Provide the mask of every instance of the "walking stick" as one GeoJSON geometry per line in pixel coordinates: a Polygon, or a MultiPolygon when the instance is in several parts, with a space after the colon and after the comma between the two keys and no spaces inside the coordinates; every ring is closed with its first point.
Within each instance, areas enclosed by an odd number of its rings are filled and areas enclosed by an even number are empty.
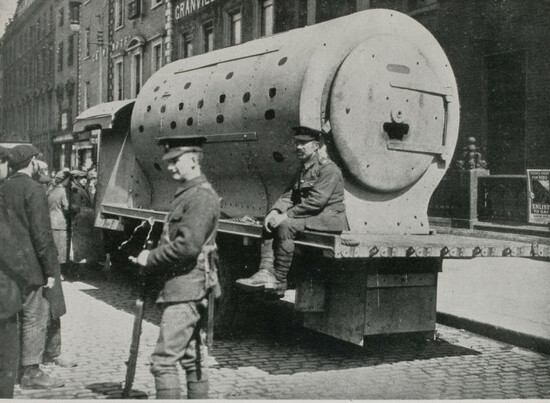
{"type": "Polygon", "coordinates": [[[141,293],[135,302],[134,315],[135,315],[134,320],[130,350],[129,358],[127,363],[127,367],[124,387],[122,393],[122,398],[126,399],[130,398],[130,393],[132,388],[136,370],[140,339],[142,328],[142,324],[144,309],[145,281],[143,281],[141,293]]]}
{"type": "MultiPolygon", "coordinates": [[[[129,358],[127,362],[127,366],[124,387],[122,391],[122,398],[125,399],[134,398],[130,396],[135,376],[142,327],[142,323],[144,312],[144,302],[146,291],[146,279],[144,273],[140,270],[140,275],[142,283],[141,286],[140,294],[136,300],[134,311],[134,321],[130,349],[129,358]]],[[[153,226],[150,220],[150,229],[146,239],[146,243],[145,244],[147,249],[152,249],[153,242],[149,239],[151,235],[153,226]]]]}

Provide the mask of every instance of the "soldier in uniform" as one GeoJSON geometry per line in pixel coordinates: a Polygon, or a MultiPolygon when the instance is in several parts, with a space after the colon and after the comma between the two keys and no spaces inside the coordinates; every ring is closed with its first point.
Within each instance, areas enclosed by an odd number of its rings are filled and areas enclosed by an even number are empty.
{"type": "Polygon", "coordinates": [[[212,292],[219,295],[219,286],[215,270],[209,270],[210,254],[206,252],[208,248],[214,245],[219,216],[219,197],[202,173],[201,168],[203,138],[178,137],[158,140],[161,144],[165,144],[166,152],[162,160],[168,161],[168,170],[174,179],[180,183],[172,203],[172,209],[165,222],[160,242],[156,248],[142,251],[137,257],[130,260],[145,268],[145,273],[154,273],[164,277],[164,286],[158,297],[157,302],[163,309],[160,332],[156,347],[151,357],[151,371],[154,375],[157,399],[180,399],[180,384],[178,375],[177,364],[181,364],[187,375],[187,395],[189,399],[200,399],[208,397],[208,375],[206,366],[205,323],[207,319],[208,293],[212,292]]]}
{"type": "Polygon", "coordinates": [[[249,278],[237,280],[237,284],[246,288],[262,288],[267,292],[283,296],[287,286],[287,276],[294,253],[294,240],[297,233],[305,230],[340,233],[347,228],[347,224],[344,201],[344,190],[343,179],[340,169],[329,159],[319,153],[323,132],[304,126],[293,127],[297,158],[300,162],[300,169],[290,185],[272,207],[264,220],[263,238],[259,271],[249,278]],[[266,240],[273,238],[272,242],[266,240]]]}

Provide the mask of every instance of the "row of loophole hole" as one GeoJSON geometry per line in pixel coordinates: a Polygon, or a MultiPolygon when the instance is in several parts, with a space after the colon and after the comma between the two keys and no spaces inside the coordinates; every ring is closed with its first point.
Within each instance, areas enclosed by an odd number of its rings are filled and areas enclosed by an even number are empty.
{"type": "MultiPolygon", "coordinates": [[[[270,98],[275,98],[277,91],[275,87],[270,88],[268,93],[270,98]]],[[[249,103],[251,96],[250,92],[246,92],[243,96],[243,103],[249,103]]],[[[219,96],[219,104],[225,103],[226,97],[225,93],[219,96]]],[[[202,99],[198,101],[197,106],[198,109],[202,109],[204,105],[204,100],[202,99]]],[[[184,102],[180,102],[178,106],[178,110],[183,110],[184,106],[184,102]]],[[[160,110],[161,113],[165,113],[166,109],[165,105],[163,105],[160,110]]],[[[151,112],[151,107],[149,104],[147,107],[147,112],[151,112]]]]}
{"type": "MultiPolygon", "coordinates": [[[[272,120],[276,117],[275,111],[274,109],[265,110],[264,117],[267,120],[272,120]]],[[[220,114],[216,116],[216,121],[219,125],[220,124],[224,122],[224,115],[220,114]]],[[[194,122],[193,118],[189,117],[186,122],[187,126],[192,126],[194,122]]],[[[171,129],[176,129],[177,125],[176,121],[172,121],[170,124],[171,129]]],[[[141,134],[144,130],[144,126],[140,125],[138,129],[141,134]]]]}
{"type": "MultiPolygon", "coordinates": [[[[275,112],[272,108],[263,113],[266,120],[271,120],[275,118],[275,112]]],[[[224,117],[221,113],[216,118],[216,122],[220,124],[224,122],[224,117]]],[[[243,102],[247,103],[250,99],[250,93],[246,92],[243,96],[243,102]]],[[[269,93],[270,98],[273,98],[276,94],[276,88],[270,88],[269,93]]],[[[201,110],[204,105],[204,102],[201,98],[197,104],[197,108],[201,110]]],[[[226,94],[221,94],[219,98],[219,103],[224,103],[226,98],[226,94]]],[[[188,126],[192,126],[194,121],[192,117],[189,117],[186,122],[188,126]]],[[[176,129],[177,125],[176,121],[172,121],[170,125],[171,129],[176,129]]],[[[178,105],[178,110],[183,110],[184,106],[183,102],[178,105]]],[[[166,109],[165,104],[160,109],[161,113],[165,113],[166,109]]],[[[143,133],[144,129],[143,126],[139,126],[139,131],[143,133]]],[[[148,113],[151,109],[151,105],[147,107],[148,113]]]]}
{"type": "MultiPolygon", "coordinates": [[[[272,108],[263,113],[266,120],[271,120],[275,118],[275,112],[272,108]]],[[[270,98],[275,98],[277,90],[273,87],[269,89],[268,94],[270,98]]],[[[243,96],[243,102],[248,103],[251,97],[250,92],[246,92],[243,96]]],[[[216,123],[224,123],[224,116],[220,113],[216,118],[216,123]]],[[[281,66],[285,64],[289,58],[283,57],[278,61],[278,65],[281,66]]],[[[219,103],[224,103],[226,98],[226,94],[221,94],[219,98],[219,103]]],[[[194,121],[192,117],[189,117],[186,122],[188,126],[192,126],[194,121]]],[[[204,106],[204,102],[202,98],[197,104],[197,108],[200,109],[204,106]]],[[[233,72],[229,72],[225,77],[227,81],[232,78],[234,74],[233,72]]],[[[172,121],[170,125],[171,129],[176,129],[177,125],[176,121],[172,121]]],[[[184,86],[184,89],[189,89],[191,86],[191,82],[187,82],[184,86]]],[[[178,109],[183,110],[184,106],[183,102],[179,104],[178,109]]],[[[165,104],[161,108],[161,113],[165,113],[166,109],[165,104]]],[[[140,133],[144,131],[144,128],[141,124],[138,129],[140,133]]],[[[151,106],[147,105],[147,112],[151,111],[151,106]]],[[[161,88],[158,86],[154,90],[155,93],[161,88]]]]}

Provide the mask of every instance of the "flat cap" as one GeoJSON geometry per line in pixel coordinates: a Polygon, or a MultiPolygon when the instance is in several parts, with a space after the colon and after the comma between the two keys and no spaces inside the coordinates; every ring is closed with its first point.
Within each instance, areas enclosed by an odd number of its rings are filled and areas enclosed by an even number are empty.
{"type": "Polygon", "coordinates": [[[87,177],[87,172],[80,170],[72,170],[71,169],[70,174],[73,178],[78,178],[87,177]]]}
{"type": "Polygon", "coordinates": [[[38,182],[41,184],[48,184],[52,182],[52,180],[49,176],[40,174],[38,178],[38,182]]]}
{"type": "Polygon", "coordinates": [[[171,136],[169,137],[165,137],[157,138],[157,142],[164,147],[165,153],[161,160],[165,161],[170,160],[178,157],[186,153],[193,152],[202,152],[202,146],[206,141],[206,137],[202,136],[171,136]]]}
{"type": "Polygon", "coordinates": [[[310,141],[315,140],[320,141],[322,137],[323,132],[320,130],[305,126],[296,126],[292,128],[295,140],[310,141]]]}
{"type": "Polygon", "coordinates": [[[69,171],[62,170],[62,171],[57,172],[57,173],[54,178],[54,179],[56,183],[60,183],[64,180],[70,177],[70,175],[69,171]]]}
{"type": "Polygon", "coordinates": [[[15,170],[18,170],[27,166],[34,155],[35,156],[41,154],[40,150],[34,146],[30,144],[22,144],[14,147],[10,151],[8,159],[10,167],[15,170]]]}

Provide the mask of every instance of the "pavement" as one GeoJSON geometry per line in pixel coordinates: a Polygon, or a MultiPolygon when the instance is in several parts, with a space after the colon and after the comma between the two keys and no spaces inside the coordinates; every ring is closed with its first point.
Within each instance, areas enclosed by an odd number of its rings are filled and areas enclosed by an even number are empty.
{"type": "MultiPolygon", "coordinates": [[[[550,354],[550,259],[504,258],[476,258],[468,260],[444,260],[443,270],[439,277],[437,309],[438,313],[437,320],[441,323],[463,328],[494,338],[539,351],[550,354]]],[[[506,240],[531,244],[543,244],[550,245],[550,227],[546,226],[511,223],[487,223],[479,222],[470,230],[432,224],[432,229],[438,233],[458,235],[476,238],[506,240]]]]}
{"type": "Polygon", "coordinates": [[[476,258],[469,260],[444,260],[443,269],[439,276],[437,308],[438,314],[437,320],[441,323],[463,328],[497,339],[550,354],[550,261],[519,258],[476,258]]]}
{"type": "MultiPolygon", "coordinates": [[[[388,338],[373,342],[362,348],[309,331],[298,326],[299,318],[283,303],[253,303],[240,309],[230,337],[216,340],[210,357],[211,373],[211,398],[218,399],[423,399],[550,399],[550,356],[489,338],[465,330],[438,324],[436,341],[404,337],[388,338]]],[[[49,390],[23,390],[16,388],[15,399],[103,399],[120,393],[125,375],[125,362],[128,358],[133,320],[133,304],[140,290],[135,277],[128,273],[104,273],[96,268],[67,275],[63,285],[69,312],[62,318],[63,354],[78,361],[76,368],[50,368],[46,370],[66,380],[66,387],[49,390]]],[[[156,341],[160,313],[153,304],[155,291],[148,290],[133,396],[154,398],[154,383],[149,371],[148,359],[156,341]]],[[[441,275],[440,291],[448,296],[439,295],[440,306],[452,306],[453,295],[460,305],[466,306],[462,296],[450,291],[446,284],[454,282],[452,276],[470,268],[459,266],[448,266],[441,275]]],[[[522,272],[525,267],[512,265],[508,270],[522,272]]],[[[528,289],[524,293],[531,294],[540,290],[528,289]]],[[[487,282],[477,274],[477,282],[487,282]]],[[[494,271],[503,265],[495,262],[494,271]]],[[[545,265],[534,270],[547,270],[545,265]]],[[[184,394],[185,384],[181,373],[184,394]]]]}

